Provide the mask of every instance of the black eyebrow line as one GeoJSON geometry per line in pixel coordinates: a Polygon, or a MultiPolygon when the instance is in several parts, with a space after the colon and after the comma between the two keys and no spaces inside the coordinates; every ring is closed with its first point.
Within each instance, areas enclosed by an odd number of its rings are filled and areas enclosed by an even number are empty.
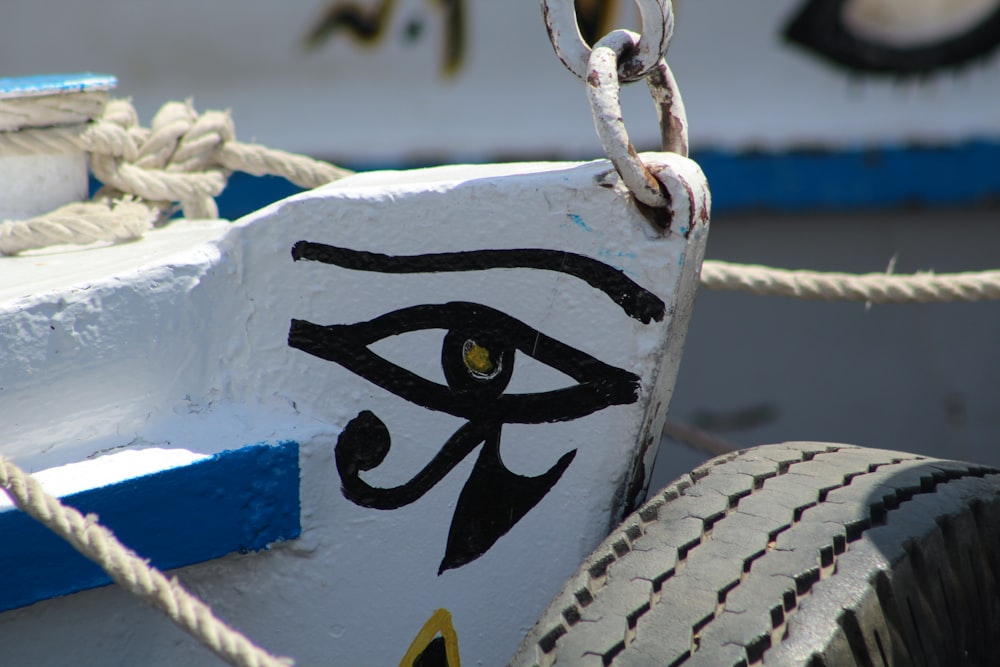
{"type": "Polygon", "coordinates": [[[293,261],[305,260],[337,265],[348,269],[386,273],[425,273],[475,271],[499,268],[530,268],[562,272],[580,279],[605,293],[631,317],[647,324],[651,321],[662,321],[665,314],[665,304],[659,297],[634,282],[621,271],[592,258],[565,251],[546,249],[519,249],[462,251],[403,256],[396,256],[344,248],[314,242],[298,241],[292,248],[293,261]]]}

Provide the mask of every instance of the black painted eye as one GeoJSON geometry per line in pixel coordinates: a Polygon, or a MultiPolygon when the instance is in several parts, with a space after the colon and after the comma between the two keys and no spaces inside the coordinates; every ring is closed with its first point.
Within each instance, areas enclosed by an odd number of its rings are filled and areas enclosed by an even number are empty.
{"type": "MultiPolygon", "coordinates": [[[[577,450],[566,451],[544,474],[524,477],[506,467],[500,453],[503,425],[569,421],[615,405],[633,404],[638,400],[640,378],[633,373],[608,365],[497,310],[477,303],[455,302],[437,305],[425,304],[397,310],[365,322],[325,326],[292,319],[288,345],[337,364],[409,402],[466,419],[421,470],[405,483],[390,487],[373,486],[361,474],[381,465],[392,446],[392,435],[383,421],[371,410],[363,410],[345,425],[334,449],[343,496],[359,506],[388,511],[417,501],[477,448],[480,452],[457,501],[438,574],[478,559],[545,497],[574,460],[577,450]],[[372,352],[373,344],[385,338],[422,330],[444,330],[440,358],[445,384],[429,380],[372,352]],[[576,385],[551,391],[507,395],[518,351],[576,381],[576,385]]],[[[493,249],[395,256],[299,240],[292,248],[292,259],[319,262],[351,270],[395,274],[482,271],[513,268],[552,271],[577,278],[608,297],[630,317],[641,322],[662,321],[666,314],[665,302],[618,270],[587,256],[551,249],[493,249]]],[[[416,433],[407,435],[408,441],[421,436],[416,433]]]]}
{"type": "Polygon", "coordinates": [[[369,321],[352,324],[323,326],[300,320],[292,320],[288,341],[290,346],[338,364],[402,398],[427,408],[465,418],[501,423],[538,423],[571,420],[616,404],[628,404],[636,401],[639,385],[638,376],[600,361],[582,351],[560,342],[501,312],[480,304],[460,302],[436,305],[419,305],[391,312],[369,321]],[[368,346],[386,337],[423,329],[444,329],[446,333],[442,347],[442,365],[448,386],[428,380],[377,355],[368,346]],[[513,374],[515,351],[519,351],[577,380],[577,385],[552,391],[523,394],[502,394],[513,374]]]}
{"type": "Polygon", "coordinates": [[[809,0],[787,25],[783,34],[790,42],[853,72],[903,76],[927,75],[940,70],[962,66],[991,53],[1000,45],[1000,0],[928,0],[917,3],[912,0],[809,0]]]}

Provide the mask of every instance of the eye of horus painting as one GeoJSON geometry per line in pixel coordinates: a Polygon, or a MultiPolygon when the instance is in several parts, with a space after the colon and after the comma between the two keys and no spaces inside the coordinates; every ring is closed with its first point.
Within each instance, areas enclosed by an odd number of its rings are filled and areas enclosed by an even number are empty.
{"type": "MultiPolygon", "coordinates": [[[[394,441],[387,426],[373,411],[363,410],[344,427],[334,450],[344,496],[358,506],[390,511],[417,501],[479,447],[479,454],[457,501],[438,573],[465,565],[485,553],[547,495],[573,461],[577,450],[567,452],[545,472],[534,477],[516,474],[503,465],[500,450],[504,424],[540,424],[575,420],[616,405],[634,404],[639,398],[640,378],[550,336],[501,311],[479,303],[454,301],[413,305],[361,322],[320,324],[293,318],[287,339],[291,347],[336,364],[411,403],[465,420],[429,461],[410,481],[386,489],[366,482],[362,475],[383,463],[394,441]],[[427,329],[444,330],[439,362],[447,384],[431,381],[372,352],[371,346],[384,338],[427,329]],[[574,386],[534,393],[505,393],[514,371],[514,359],[521,353],[572,378],[574,386]]],[[[293,260],[319,262],[352,270],[383,273],[431,273],[480,271],[504,268],[524,268],[559,272],[583,281],[616,303],[628,316],[642,322],[663,321],[665,303],[617,269],[583,255],[547,249],[482,250],[403,256],[393,256],[301,241],[292,247],[293,260]]],[[[419,433],[407,433],[406,438],[420,438],[419,433]]]]}

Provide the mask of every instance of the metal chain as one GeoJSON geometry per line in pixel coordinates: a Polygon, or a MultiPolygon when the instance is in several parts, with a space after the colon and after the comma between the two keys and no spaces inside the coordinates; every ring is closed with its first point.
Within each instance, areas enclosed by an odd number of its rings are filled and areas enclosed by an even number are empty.
{"type": "Polygon", "coordinates": [[[628,53],[638,41],[639,35],[628,30],[615,30],[598,41],[591,54],[589,64],[591,71],[587,78],[588,94],[597,133],[606,152],[625,184],[637,200],[651,207],[660,208],[668,206],[670,202],[661,184],[642,162],[629,138],[623,121],[619,95],[619,82],[617,64],[624,54],[628,53]]]}
{"type": "Polygon", "coordinates": [[[592,49],[583,41],[576,18],[573,0],[542,0],[542,13],[556,54],[568,69],[588,84],[588,96],[597,132],[606,153],[627,187],[638,201],[653,208],[666,208],[670,203],[663,186],[642,162],[629,138],[623,120],[619,94],[621,84],[645,78],[657,110],[660,125],[662,150],[687,156],[688,146],[686,114],[679,90],[664,57],[673,33],[674,19],[670,0],[635,0],[642,18],[642,35],[626,30],[615,30],[598,41],[592,49]]]}
{"type": "MultiPolygon", "coordinates": [[[[641,38],[628,59],[622,62],[619,77],[622,82],[631,82],[640,79],[656,66],[667,50],[673,33],[674,23],[671,0],[635,0],[641,19],[641,38]]],[[[592,50],[583,38],[579,28],[573,0],[542,0],[543,18],[556,54],[567,68],[579,78],[586,80],[589,74],[589,60],[592,50]]]]}

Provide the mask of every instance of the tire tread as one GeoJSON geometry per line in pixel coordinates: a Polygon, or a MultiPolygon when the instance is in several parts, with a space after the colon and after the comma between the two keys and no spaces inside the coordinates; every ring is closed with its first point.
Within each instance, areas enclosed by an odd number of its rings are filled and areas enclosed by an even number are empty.
{"type": "Polygon", "coordinates": [[[554,665],[843,665],[946,665],[967,652],[974,664],[993,664],[1000,655],[984,625],[960,621],[959,614],[970,613],[1000,623],[1000,520],[1000,476],[993,469],[902,453],[823,443],[786,443],[747,450],[714,459],[675,481],[632,515],[592,554],[529,633],[511,664],[521,667],[550,667],[554,665]]]}

